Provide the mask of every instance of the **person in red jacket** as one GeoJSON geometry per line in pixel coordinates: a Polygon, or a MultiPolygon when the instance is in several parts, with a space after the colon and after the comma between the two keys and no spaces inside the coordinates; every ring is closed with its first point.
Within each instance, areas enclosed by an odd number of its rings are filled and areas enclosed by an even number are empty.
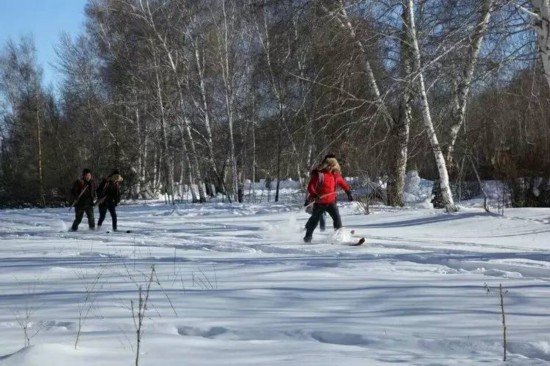
{"type": "Polygon", "coordinates": [[[345,191],[350,201],[353,200],[350,187],[346,181],[341,177],[341,170],[338,162],[334,155],[328,155],[316,170],[313,171],[308,186],[308,192],[311,199],[315,201],[312,214],[306,224],[306,234],[304,238],[304,242],[311,242],[313,232],[317,226],[322,215],[326,212],[331,216],[335,230],[340,229],[342,225],[341,219],[338,208],[336,204],[336,190],[338,186],[345,191]]]}

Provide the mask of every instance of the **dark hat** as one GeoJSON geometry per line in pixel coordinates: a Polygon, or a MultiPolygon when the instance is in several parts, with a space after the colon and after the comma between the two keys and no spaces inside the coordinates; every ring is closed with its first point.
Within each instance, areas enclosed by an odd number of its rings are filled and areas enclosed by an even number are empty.
{"type": "Polygon", "coordinates": [[[334,158],[335,160],[336,156],[336,155],[332,153],[330,153],[326,155],[323,160],[328,160],[326,159],[334,158]]]}
{"type": "Polygon", "coordinates": [[[116,174],[120,174],[118,170],[116,169],[114,170],[113,170],[109,176],[112,176],[116,174]]]}
{"type": "Polygon", "coordinates": [[[89,173],[91,173],[91,170],[87,168],[85,168],[84,170],[83,168],[82,174],[83,176],[89,173]]]}

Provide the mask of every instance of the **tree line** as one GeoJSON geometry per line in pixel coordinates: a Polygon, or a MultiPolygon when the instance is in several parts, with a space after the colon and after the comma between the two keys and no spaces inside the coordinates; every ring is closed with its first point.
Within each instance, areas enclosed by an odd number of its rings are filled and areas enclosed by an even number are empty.
{"type": "Polygon", "coordinates": [[[66,202],[71,183],[86,166],[98,176],[116,168],[125,173],[124,194],[129,198],[150,198],[164,192],[174,202],[185,188],[195,202],[204,202],[212,195],[221,193],[231,200],[241,200],[244,181],[296,179],[302,181],[325,154],[336,153],[347,176],[386,180],[391,204],[402,205],[405,171],[415,169],[424,177],[437,180],[443,208],[454,210],[457,182],[478,179],[500,179],[521,190],[513,194],[515,204],[543,205],[550,164],[549,93],[545,70],[550,68],[544,45],[548,38],[544,1],[461,0],[202,0],[89,0],[85,8],[86,22],[82,35],[62,35],[56,47],[57,88],[44,86],[32,37],[7,42],[0,51],[0,202],[4,207],[24,204],[51,205],[66,202]]]}

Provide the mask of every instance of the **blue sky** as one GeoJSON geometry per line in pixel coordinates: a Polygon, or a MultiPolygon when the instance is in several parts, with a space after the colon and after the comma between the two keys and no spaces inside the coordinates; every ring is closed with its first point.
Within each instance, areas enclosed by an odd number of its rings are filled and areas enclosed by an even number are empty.
{"type": "Polygon", "coordinates": [[[61,32],[66,32],[73,37],[82,32],[84,28],[84,10],[87,0],[0,0],[0,46],[2,50],[9,38],[17,43],[22,35],[32,35],[37,49],[38,63],[42,66],[44,73],[44,85],[55,84],[57,75],[53,67],[48,64],[56,61],[54,46],[58,43],[61,32]]]}

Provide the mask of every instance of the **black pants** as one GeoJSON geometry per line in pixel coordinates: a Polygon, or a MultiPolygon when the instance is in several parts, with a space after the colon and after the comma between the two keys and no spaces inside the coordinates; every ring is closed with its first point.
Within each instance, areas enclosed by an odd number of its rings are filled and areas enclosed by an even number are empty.
{"type": "Polygon", "coordinates": [[[117,231],[117,220],[116,207],[114,203],[108,203],[106,204],[100,204],[99,206],[99,210],[100,216],[98,222],[98,226],[101,226],[106,216],[107,209],[109,211],[112,221],[112,226],[113,230],[117,231]]]}
{"type": "Polygon", "coordinates": [[[319,222],[319,226],[321,231],[325,231],[326,227],[326,221],[325,217],[326,215],[324,212],[320,217],[319,222]]]}
{"type": "Polygon", "coordinates": [[[323,215],[326,211],[330,215],[333,220],[333,225],[336,230],[342,227],[341,219],[338,208],[335,202],[328,204],[321,204],[315,203],[314,205],[312,214],[306,224],[306,237],[311,237],[313,232],[317,226],[323,215]]]}
{"type": "Polygon", "coordinates": [[[324,231],[326,228],[326,224],[325,213],[323,213],[320,217],[319,222],[319,226],[321,231],[324,231]]]}
{"type": "Polygon", "coordinates": [[[95,222],[93,206],[89,205],[90,206],[76,206],[75,209],[75,219],[72,225],[72,230],[74,231],[78,230],[78,227],[81,222],[83,218],[84,213],[86,214],[90,230],[95,228],[95,222]]]}

